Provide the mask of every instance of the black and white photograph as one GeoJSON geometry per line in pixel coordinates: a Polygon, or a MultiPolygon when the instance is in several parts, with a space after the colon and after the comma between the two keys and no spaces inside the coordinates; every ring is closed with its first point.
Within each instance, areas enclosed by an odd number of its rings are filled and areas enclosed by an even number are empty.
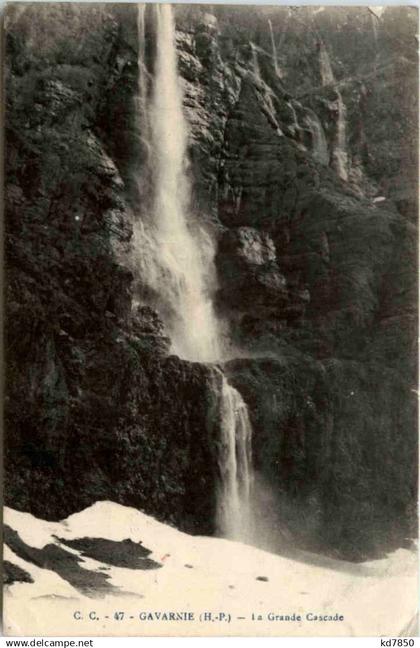
{"type": "Polygon", "coordinates": [[[414,6],[314,6],[89,2],[9,2],[3,15],[4,171],[4,392],[3,631],[6,636],[135,637],[149,636],[416,637],[418,600],[418,9],[414,6]]]}

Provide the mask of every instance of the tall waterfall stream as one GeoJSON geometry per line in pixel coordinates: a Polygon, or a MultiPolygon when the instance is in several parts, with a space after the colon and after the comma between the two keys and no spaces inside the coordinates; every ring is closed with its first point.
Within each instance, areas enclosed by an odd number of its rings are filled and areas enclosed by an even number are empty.
{"type": "MultiPolygon", "coordinates": [[[[139,46],[138,121],[142,139],[146,138],[148,154],[146,174],[151,187],[151,197],[148,216],[135,224],[135,254],[138,269],[156,299],[156,304],[168,330],[172,341],[172,352],[189,361],[217,363],[223,357],[223,328],[214,311],[213,294],[215,281],[214,250],[211,238],[199,225],[191,208],[191,187],[188,175],[188,127],[183,111],[182,85],[178,74],[174,16],[170,5],[153,5],[156,23],[156,50],[151,91],[148,93],[148,80],[144,54],[145,5],[139,5],[139,46]]],[[[252,536],[251,492],[253,479],[252,458],[252,429],[247,407],[240,393],[230,385],[220,369],[215,365],[214,370],[219,392],[220,415],[218,511],[216,520],[218,531],[225,537],[249,541],[252,536]]]]}
{"type": "MultiPolygon", "coordinates": [[[[337,85],[335,88],[337,97],[336,101],[337,119],[336,130],[332,156],[331,166],[335,170],[339,177],[346,181],[348,180],[348,162],[346,126],[347,113],[344,101],[337,85]]],[[[332,68],[327,48],[322,42],[320,45],[319,57],[321,80],[323,86],[336,84],[336,80],[332,68]]]]}

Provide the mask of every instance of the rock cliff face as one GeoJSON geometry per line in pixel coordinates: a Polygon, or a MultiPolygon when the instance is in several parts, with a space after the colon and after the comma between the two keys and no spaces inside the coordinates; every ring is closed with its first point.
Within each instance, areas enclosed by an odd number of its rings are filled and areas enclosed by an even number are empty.
{"type": "MultiPolygon", "coordinates": [[[[228,321],[237,358],[225,367],[250,408],[254,430],[254,458],[259,475],[272,487],[280,524],[297,540],[357,558],[405,538],[413,531],[416,494],[416,219],[415,160],[416,103],[415,21],[410,8],[388,8],[379,18],[363,8],[314,10],[217,7],[211,16],[204,8],[186,6],[177,8],[179,68],[184,81],[184,106],[191,128],[190,160],[196,213],[217,240],[218,310],[228,321]],[[338,106],[345,105],[346,181],[337,174],[336,160],[343,115],[338,106]],[[328,53],[332,77],[327,84],[321,73],[321,50],[328,53]]],[[[158,314],[147,307],[134,308],[135,288],[128,261],[143,153],[135,121],[138,55],[136,6],[30,6],[24,9],[16,5],[7,10],[6,214],[7,304],[6,501],[12,506],[54,520],[104,498],[140,508],[193,532],[212,533],[217,469],[217,419],[213,369],[173,357],[158,314]]],[[[153,20],[146,30],[146,53],[153,71],[153,20]]]]}
{"type": "Polygon", "coordinates": [[[157,315],[146,307],[132,311],[132,274],[118,261],[129,253],[131,217],[123,176],[129,167],[130,151],[121,146],[121,141],[129,142],[133,97],[136,87],[135,56],[128,29],[119,23],[122,18],[135,29],[135,11],[68,7],[68,24],[60,9],[46,7],[44,17],[36,5],[23,11],[18,7],[9,10],[7,89],[7,294],[6,500],[14,506],[55,520],[99,499],[109,498],[134,505],[192,530],[212,532],[215,461],[211,413],[214,406],[212,370],[167,356],[168,344],[157,315]],[[61,35],[38,49],[39,27],[46,22],[61,35]],[[75,33],[80,37],[80,49],[68,49],[75,33]]]}
{"type": "MultiPolygon", "coordinates": [[[[301,537],[316,530],[323,542],[341,546],[349,556],[408,530],[403,520],[410,517],[416,470],[415,401],[416,262],[415,193],[415,157],[408,140],[416,134],[412,97],[415,66],[408,43],[414,40],[407,14],[389,9],[381,21],[366,10],[339,10],[333,26],[334,10],[317,17],[312,12],[285,10],[276,70],[270,50],[267,16],[249,29],[256,44],[244,43],[238,33],[227,39],[226,26],[233,9],[223,8],[216,23],[204,15],[200,24],[180,36],[181,48],[190,55],[182,68],[187,86],[186,104],[201,116],[191,120],[194,136],[193,148],[196,172],[208,191],[208,204],[218,220],[219,309],[229,317],[235,342],[245,355],[257,357],[228,363],[232,382],[243,394],[253,414],[255,462],[263,477],[278,487],[281,523],[301,537]],[[339,116],[335,108],[339,91],[346,105],[348,182],[336,177],[333,151],[339,116]],[[328,85],[323,85],[320,43],[330,51],[329,57],[336,69],[328,85]],[[328,155],[323,157],[322,141],[313,126],[315,118],[326,135],[328,155]],[[349,60],[346,50],[350,36],[357,51],[356,60],[349,60]],[[379,126],[377,116],[387,106],[386,123],[379,126]],[[193,82],[190,70],[207,70],[193,82]],[[400,39],[403,33],[407,39],[405,52],[400,39]],[[395,73],[403,67],[405,82],[395,73]]],[[[274,9],[270,20],[280,20],[274,9]]]]}

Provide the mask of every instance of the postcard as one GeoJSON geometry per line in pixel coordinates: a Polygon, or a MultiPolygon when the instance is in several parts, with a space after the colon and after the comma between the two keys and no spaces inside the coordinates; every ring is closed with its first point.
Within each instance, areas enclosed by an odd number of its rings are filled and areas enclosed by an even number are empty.
{"type": "Polygon", "coordinates": [[[417,636],[417,335],[418,101],[417,8],[410,6],[322,6],[13,2],[6,6],[4,71],[5,267],[4,601],[3,628],[7,636],[417,636]]]}

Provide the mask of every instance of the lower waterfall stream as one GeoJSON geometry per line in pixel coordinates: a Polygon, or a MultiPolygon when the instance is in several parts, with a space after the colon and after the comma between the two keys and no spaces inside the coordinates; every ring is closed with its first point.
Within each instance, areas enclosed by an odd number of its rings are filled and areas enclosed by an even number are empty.
{"type": "Polygon", "coordinates": [[[247,407],[240,393],[228,383],[226,377],[222,374],[221,403],[221,449],[219,453],[219,468],[221,477],[218,496],[217,526],[226,537],[246,541],[253,541],[254,521],[251,498],[253,482],[252,445],[252,428],[247,407]]]}

